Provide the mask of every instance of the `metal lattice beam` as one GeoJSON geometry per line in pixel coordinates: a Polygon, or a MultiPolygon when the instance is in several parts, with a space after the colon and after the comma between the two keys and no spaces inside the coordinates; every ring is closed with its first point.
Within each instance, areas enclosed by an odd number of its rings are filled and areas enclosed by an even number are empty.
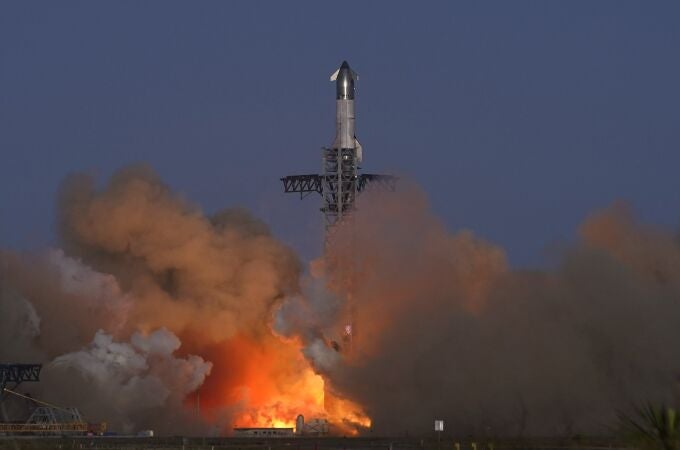
{"type": "Polygon", "coordinates": [[[396,188],[396,184],[398,180],[398,177],[392,175],[376,174],[363,174],[359,176],[358,188],[359,192],[363,192],[365,190],[370,187],[378,187],[384,190],[393,192],[396,188]]]}
{"type": "Polygon", "coordinates": [[[309,174],[305,175],[300,175],[288,176],[281,178],[284,186],[284,193],[300,193],[301,199],[310,193],[316,192],[320,194],[322,193],[322,188],[323,176],[316,174],[309,174]]]}
{"type": "Polygon", "coordinates": [[[38,382],[42,366],[41,364],[0,364],[0,396],[3,392],[8,383],[13,383],[17,385],[23,382],[38,382]]]}
{"type": "Polygon", "coordinates": [[[281,178],[285,193],[299,193],[301,199],[315,192],[321,195],[323,203],[321,210],[324,215],[327,235],[332,226],[354,210],[356,195],[367,190],[375,188],[387,191],[395,191],[397,180],[397,176],[378,174],[356,174],[356,167],[351,156],[347,158],[337,158],[334,154],[337,149],[324,149],[326,156],[325,174],[292,175],[281,178]],[[350,159],[349,164],[344,161],[350,159]],[[342,160],[343,164],[337,163],[342,160]]]}
{"type": "Polygon", "coordinates": [[[370,187],[376,186],[380,189],[394,191],[397,178],[389,175],[367,174],[360,174],[360,165],[363,159],[363,148],[356,137],[355,128],[355,82],[359,77],[344,60],[338,70],[331,75],[330,80],[336,83],[336,133],[332,146],[322,148],[321,158],[322,162],[321,174],[292,175],[281,178],[285,193],[299,193],[301,198],[315,192],[321,195],[322,201],[321,209],[325,220],[325,243],[328,244],[330,231],[337,224],[351,218],[356,208],[356,200],[359,194],[370,187]]]}
{"type": "MultiPolygon", "coordinates": [[[[307,194],[316,192],[321,194],[324,180],[324,176],[316,174],[308,174],[304,175],[293,175],[280,178],[284,187],[284,193],[300,193],[303,198],[307,194]]],[[[398,180],[397,176],[378,174],[362,174],[358,176],[358,189],[360,193],[372,185],[377,186],[388,191],[394,191],[398,180]]]]}

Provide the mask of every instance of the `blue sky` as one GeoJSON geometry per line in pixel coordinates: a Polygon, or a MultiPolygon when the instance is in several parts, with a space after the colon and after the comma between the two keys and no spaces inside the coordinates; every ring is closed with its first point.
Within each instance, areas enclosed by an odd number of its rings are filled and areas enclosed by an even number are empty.
{"type": "Polygon", "coordinates": [[[299,199],[282,194],[279,176],[320,170],[320,147],[331,143],[334,133],[334,90],[327,78],[345,58],[360,75],[357,94],[357,134],[364,148],[364,169],[370,172],[396,171],[416,179],[430,197],[433,209],[452,231],[465,227],[504,247],[515,266],[535,266],[544,263],[547,247],[574,239],[577,225],[590,213],[619,199],[627,200],[644,221],[676,228],[680,214],[680,3],[635,1],[493,2],[342,2],[188,2],[162,1],[58,2],[0,2],[0,246],[24,250],[54,244],[54,201],[59,182],[70,172],[85,170],[103,177],[127,163],[148,162],[170,186],[211,212],[227,206],[245,206],[269,223],[274,233],[309,259],[319,252],[321,227],[317,198],[299,199]]]}

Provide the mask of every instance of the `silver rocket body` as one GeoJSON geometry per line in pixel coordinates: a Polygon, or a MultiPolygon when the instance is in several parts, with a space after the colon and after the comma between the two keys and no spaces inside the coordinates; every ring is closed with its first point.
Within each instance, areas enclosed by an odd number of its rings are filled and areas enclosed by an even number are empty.
{"type": "Polygon", "coordinates": [[[355,108],[354,104],[355,94],[355,81],[358,80],[358,75],[351,69],[345,60],[338,70],[331,75],[330,80],[336,82],[336,136],[331,148],[338,149],[355,149],[357,163],[361,162],[362,156],[361,147],[355,135],[355,108]]]}
{"type": "Polygon", "coordinates": [[[336,136],[332,146],[334,148],[355,148],[355,144],[356,140],[355,135],[355,123],[354,100],[344,99],[338,99],[336,102],[336,136]]]}
{"type": "Polygon", "coordinates": [[[359,189],[358,165],[362,158],[362,150],[355,135],[355,81],[359,78],[356,74],[345,60],[340,67],[331,75],[330,80],[336,83],[336,135],[331,148],[323,148],[323,170],[322,195],[324,202],[322,210],[326,219],[326,241],[328,241],[332,227],[349,215],[354,210],[356,197],[359,189]]]}

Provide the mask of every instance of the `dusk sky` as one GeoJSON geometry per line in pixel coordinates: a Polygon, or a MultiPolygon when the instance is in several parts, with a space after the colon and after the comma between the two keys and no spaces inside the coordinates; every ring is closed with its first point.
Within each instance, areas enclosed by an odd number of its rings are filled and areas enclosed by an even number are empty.
{"type": "Polygon", "coordinates": [[[555,245],[575,240],[578,226],[587,215],[620,199],[629,202],[642,221],[676,229],[680,223],[680,2],[611,1],[541,2],[272,1],[268,2],[167,1],[65,2],[0,1],[0,247],[30,250],[57,244],[54,203],[60,181],[74,171],[89,171],[104,181],[114,170],[132,163],[149,163],[171,187],[210,213],[225,207],[243,206],[269,224],[274,234],[309,259],[319,254],[321,239],[320,199],[283,195],[280,176],[320,171],[320,148],[333,142],[336,96],[329,76],[345,58],[360,75],[357,90],[357,134],[364,150],[364,171],[396,174],[414,179],[428,195],[434,211],[452,231],[465,228],[505,248],[513,266],[541,266],[555,245]]]}

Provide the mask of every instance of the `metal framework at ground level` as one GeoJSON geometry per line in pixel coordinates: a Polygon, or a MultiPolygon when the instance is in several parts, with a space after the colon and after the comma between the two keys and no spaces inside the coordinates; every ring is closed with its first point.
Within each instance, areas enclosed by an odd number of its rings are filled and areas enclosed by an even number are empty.
{"type": "Polygon", "coordinates": [[[91,434],[102,435],[107,429],[107,423],[87,423],[82,416],[77,408],[69,407],[60,407],[17,392],[4,387],[3,392],[27,400],[36,405],[29,417],[25,423],[9,422],[0,423],[0,434],[20,434],[45,435],[78,435],[91,434]]]}
{"type": "Polygon", "coordinates": [[[13,383],[16,386],[23,382],[38,382],[42,366],[41,364],[0,364],[0,397],[3,394],[5,389],[9,383],[13,383]]]}
{"type": "MultiPolygon", "coordinates": [[[[78,434],[84,434],[91,430],[87,423],[0,423],[0,433],[19,434],[25,433],[28,434],[43,434],[54,435],[69,434],[73,433],[78,434]]],[[[104,426],[102,433],[107,429],[104,426]]],[[[98,430],[102,428],[101,425],[98,430]]]]}

